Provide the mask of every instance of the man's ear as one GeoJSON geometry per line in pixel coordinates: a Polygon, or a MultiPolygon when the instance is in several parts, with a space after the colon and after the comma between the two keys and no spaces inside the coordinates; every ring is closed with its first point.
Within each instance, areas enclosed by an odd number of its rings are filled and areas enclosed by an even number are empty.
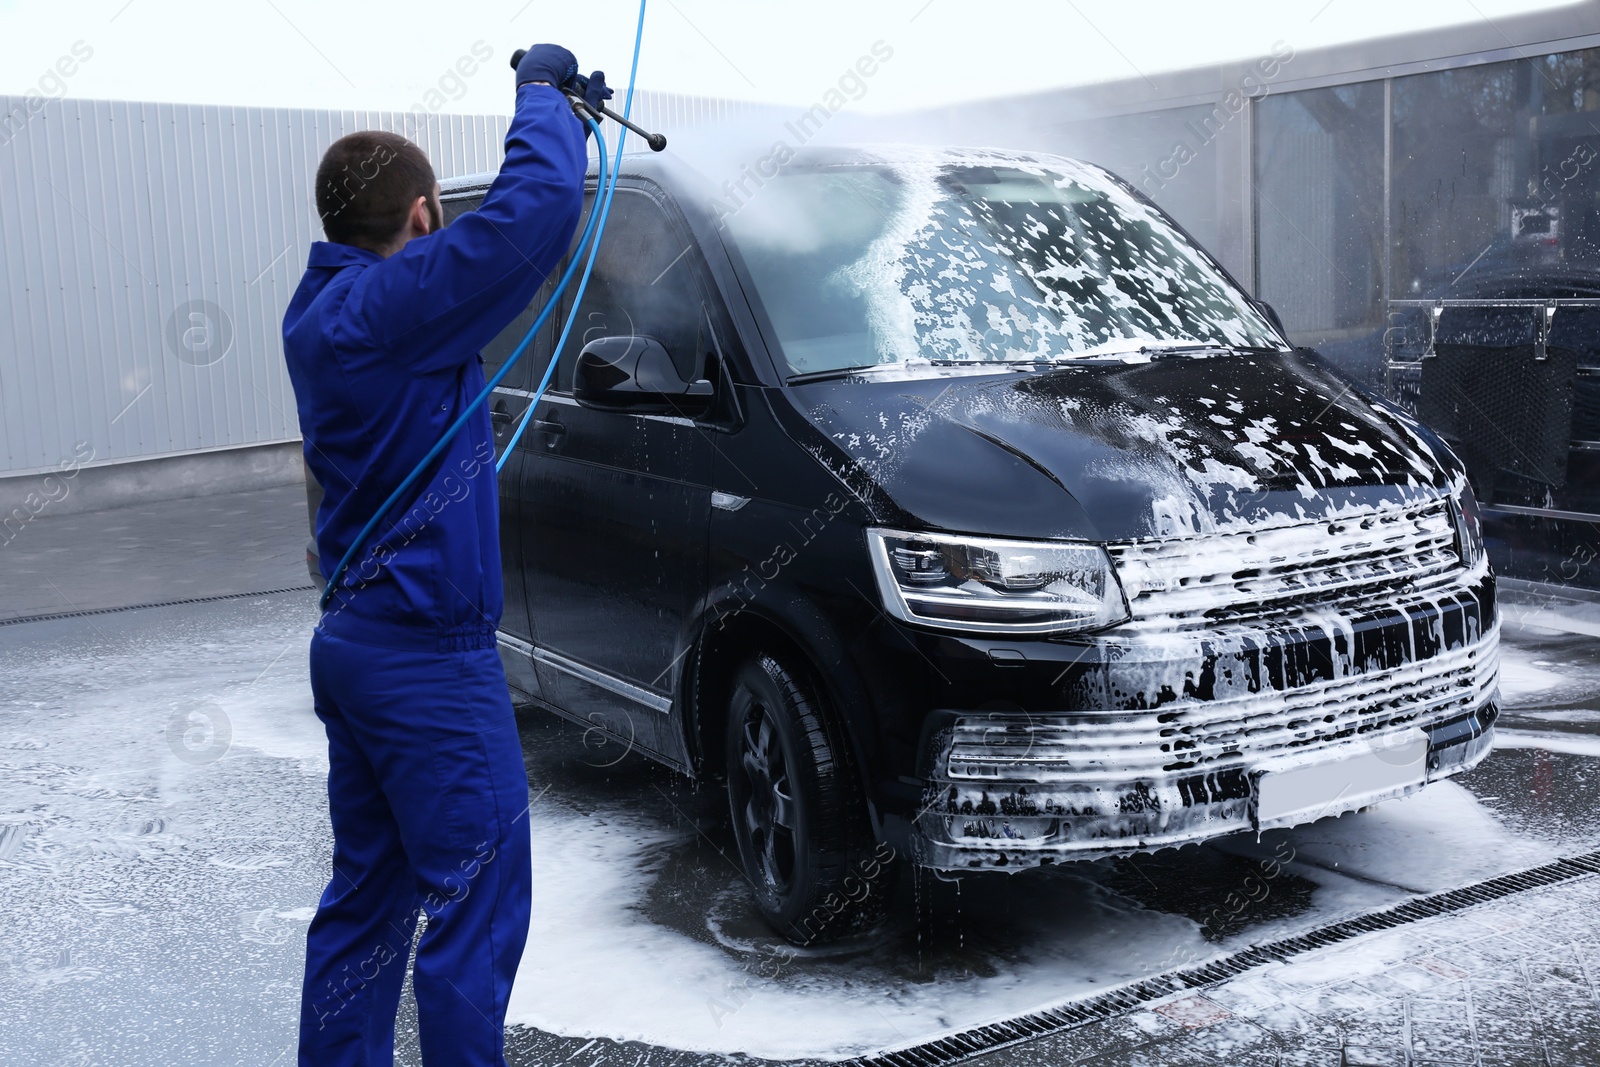
{"type": "Polygon", "coordinates": [[[433,217],[427,197],[419,196],[413,203],[408,220],[411,229],[419,236],[430,234],[433,230],[433,217]]]}

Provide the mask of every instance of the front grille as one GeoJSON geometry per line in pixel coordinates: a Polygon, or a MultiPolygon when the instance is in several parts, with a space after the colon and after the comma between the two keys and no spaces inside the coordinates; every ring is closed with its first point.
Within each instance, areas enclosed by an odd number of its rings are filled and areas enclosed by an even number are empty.
{"type": "Polygon", "coordinates": [[[1348,674],[1287,690],[1271,689],[1213,701],[1183,701],[1148,710],[1031,714],[1021,712],[958,718],[948,750],[946,772],[951,782],[1117,782],[1192,769],[1205,771],[1262,760],[1351,738],[1373,737],[1414,726],[1429,726],[1469,712],[1492,698],[1498,683],[1498,626],[1468,644],[1390,669],[1348,674]]]}
{"type": "Polygon", "coordinates": [[[1108,546],[1128,600],[1133,621],[1124,628],[1129,633],[1195,628],[1357,598],[1376,590],[1403,587],[1412,592],[1448,581],[1461,565],[1448,503],[1438,499],[1407,506],[1372,510],[1322,521],[1158,540],[1127,542],[1108,546]]]}

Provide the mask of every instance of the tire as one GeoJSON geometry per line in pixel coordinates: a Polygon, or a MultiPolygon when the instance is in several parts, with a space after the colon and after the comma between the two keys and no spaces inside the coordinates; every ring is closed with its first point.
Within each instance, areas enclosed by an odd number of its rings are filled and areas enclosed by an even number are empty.
{"type": "Polygon", "coordinates": [[[867,929],[886,915],[896,881],[898,858],[888,846],[879,847],[872,834],[863,791],[849,759],[843,733],[824,708],[815,685],[770,654],[759,654],[739,667],[730,689],[726,737],[726,761],[730,814],[742,864],[759,912],[778,933],[797,945],[820,944],[867,929]]]}

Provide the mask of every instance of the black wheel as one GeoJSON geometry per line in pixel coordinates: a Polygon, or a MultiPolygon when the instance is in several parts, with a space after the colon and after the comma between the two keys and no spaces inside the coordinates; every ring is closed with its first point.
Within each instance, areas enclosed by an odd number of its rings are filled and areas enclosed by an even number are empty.
{"type": "Polygon", "coordinates": [[[873,925],[887,912],[899,863],[894,851],[873,839],[862,790],[847,755],[844,737],[824,709],[814,685],[774,657],[762,653],[737,671],[731,690],[727,721],[726,752],[730,809],[742,864],[762,916],[781,934],[798,945],[835,940],[873,925]]]}

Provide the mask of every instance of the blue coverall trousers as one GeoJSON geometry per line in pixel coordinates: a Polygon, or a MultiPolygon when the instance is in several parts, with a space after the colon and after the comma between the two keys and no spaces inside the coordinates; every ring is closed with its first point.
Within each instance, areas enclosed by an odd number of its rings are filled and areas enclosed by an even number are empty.
{"type": "Polygon", "coordinates": [[[419,908],[428,916],[413,975],[423,1060],[428,1065],[503,1065],[503,1027],[507,1001],[528,930],[531,884],[527,778],[502,666],[494,647],[447,652],[400,650],[358,643],[317,631],[311,642],[310,669],[315,709],[329,740],[329,801],[334,838],[333,873],[309,929],[300,1028],[299,1064],[391,1067],[396,1014],[419,908]]]}

